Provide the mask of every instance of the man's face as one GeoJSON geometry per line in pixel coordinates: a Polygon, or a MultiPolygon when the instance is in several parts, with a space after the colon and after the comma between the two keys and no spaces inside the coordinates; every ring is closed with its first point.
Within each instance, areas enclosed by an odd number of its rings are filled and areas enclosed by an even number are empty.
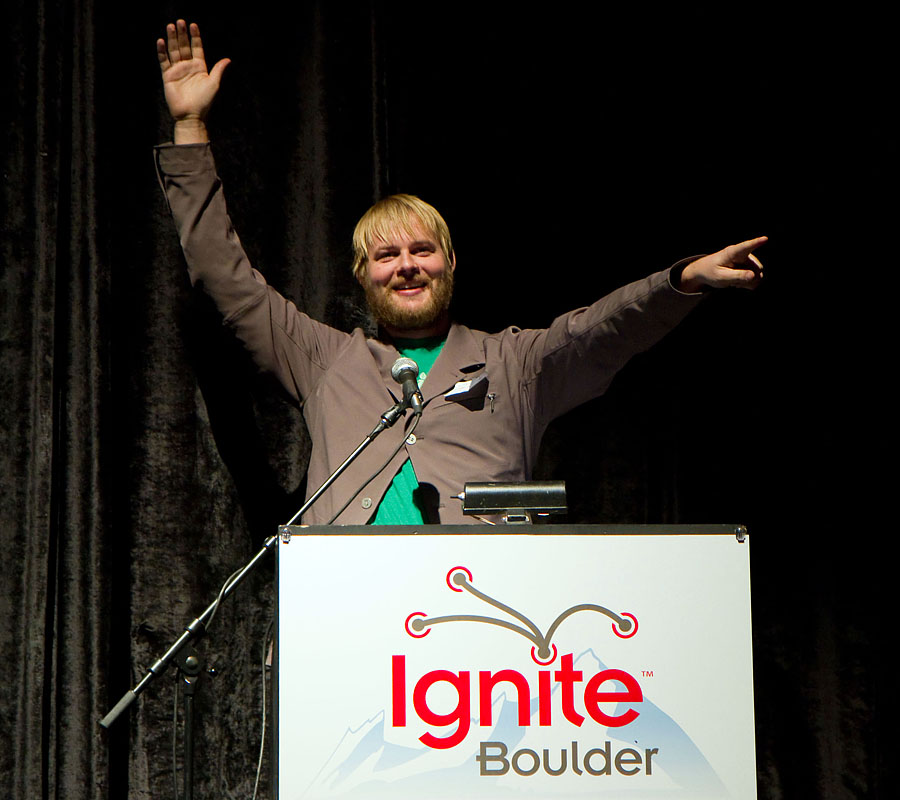
{"type": "Polygon", "coordinates": [[[435,237],[416,221],[409,232],[401,228],[393,230],[387,240],[377,240],[369,246],[365,275],[360,275],[360,282],[365,290],[368,303],[377,321],[392,335],[399,334],[411,337],[422,337],[442,333],[448,322],[447,310],[452,296],[454,263],[449,263],[435,237]]]}

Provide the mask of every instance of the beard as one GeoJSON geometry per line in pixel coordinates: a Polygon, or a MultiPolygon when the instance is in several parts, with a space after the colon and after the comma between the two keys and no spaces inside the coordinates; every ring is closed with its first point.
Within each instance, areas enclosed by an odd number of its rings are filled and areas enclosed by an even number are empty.
{"type": "Polygon", "coordinates": [[[377,323],[385,327],[403,331],[415,330],[430,327],[448,310],[453,291],[453,271],[448,269],[428,283],[429,295],[428,302],[415,308],[407,308],[395,297],[391,288],[376,286],[367,281],[365,285],[366,299],[371,312],[377,323]]]}

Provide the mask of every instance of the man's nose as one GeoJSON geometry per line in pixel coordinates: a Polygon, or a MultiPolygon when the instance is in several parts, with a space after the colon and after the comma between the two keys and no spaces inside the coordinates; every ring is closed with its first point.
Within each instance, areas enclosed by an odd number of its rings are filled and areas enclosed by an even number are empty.
{"type": "Polygon", "coordinates": [[[405,250],[400,253],[398,268],[398,272],[409,273],[418,271],[419,267],[412,253],[405,250]]]}

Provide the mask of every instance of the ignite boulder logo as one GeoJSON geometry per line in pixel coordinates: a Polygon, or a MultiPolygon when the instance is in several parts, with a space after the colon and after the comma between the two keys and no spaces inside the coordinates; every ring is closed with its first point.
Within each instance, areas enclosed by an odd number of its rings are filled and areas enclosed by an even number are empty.
{"type": "MultiPolygon", "coordinates": [[[[479,727],[493,727],[493,693],[498,686],[515,696],[519,728],[531,727],[533,719],[542,727],[569,725],[574,730],[593,723],[606,729],[626,727],[639,717],[644,698],[642,688],[634,676],[623,669],[603,668],[589,676],[575,666],[574,653],[559,654],[553,639],[561,625],[575,613],[595,613],[609,618],[613,635],[629,639],[638,632],[638,619],[628,612],[618,613],[600,605],[585,603],[575,605],[561,612],[545,631],[522,613],[475,587],[471,571],[461,565],[448,571],[447,584],[451,591],[469,594],[502,613],[504,617],[464,614],[432,616],[417,611],[408,615],[404,624],[410,637],[422,639],[449,622],[496,626],[498,636],[510,631],[532,643],[530,653],[536,669],[528,673],[511,668],[468,670],[435,669],[418,676],[408,674],[406,654],[391,656],[392,724],[395,729],[415,724],[426,728],[418,740],[437,751],[454,748],[468,737],[476,708],[479,727]],[[450,710],[435,710],[429,702],[429,692],[439,686],[454,699],[450,710]],[[409,720],[410,699],[416,721],[409,720]],[[552,699],[558,691],[560,700],[556,706],[552,699]]],[[[579,749],[577,740],[552,760],[546,748],[541,756],[534,750],[523,748],[510,754],[510,747],[504,741],[482,741],[476,758],[481,776],[504,775],[511,769],[517,774],[530,777],[541,769],[549,775],[560,775],[568,769],[577,774],[608,775],[614,770],[620,775],[652,774],[653,760],[659,748],[623,748],[613,754],[609,740],[599,746],[579,749]]]]}
{"type": "Polygon", "coordinates": [[[279,556],[279,795],[287,800],[460,800],[496,800],[515,797],[657,800],[662,797],[747,800],[755,795],[752,718],[752,682],[746,552],[714,537],[475,534],[467,535],[309,536],[279,556]],[[311,645],[327,642],[327,658],[321,658],[311,645]]]}

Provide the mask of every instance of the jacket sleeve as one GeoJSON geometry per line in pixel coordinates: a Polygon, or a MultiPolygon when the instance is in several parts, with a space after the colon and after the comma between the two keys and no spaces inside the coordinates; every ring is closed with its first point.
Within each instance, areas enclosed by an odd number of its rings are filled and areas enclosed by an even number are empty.
{"type": "Polygon", "coordinates": [[[519,336],[520,357],[523,365],[524,390],[536,422],[539,428],[576,406],[604,393],[617,373],[631,357],[650,348],[678,324],[700,301],[703,295],[682,293],[673,286],[672,277],[692,259],[688,259],[668,269],[620,288],[591,305],[558,317],[546,330],[521,332],[519,336]]]}
{"type": "Polygon", "coordinates": [[[191,283],[204,291],[213,299],[226,325],[233,329],[261,370],[274,376],[294,399],[300,402],[312,391],[328,365],[349,340],[349,335],[313,320],[268,285],[260,273],[252,268],[228,216],[223,191],[208,144],[196,145],[160,145],[155,151],[157,173],[175,223],[187,264],[191,283]]]}

